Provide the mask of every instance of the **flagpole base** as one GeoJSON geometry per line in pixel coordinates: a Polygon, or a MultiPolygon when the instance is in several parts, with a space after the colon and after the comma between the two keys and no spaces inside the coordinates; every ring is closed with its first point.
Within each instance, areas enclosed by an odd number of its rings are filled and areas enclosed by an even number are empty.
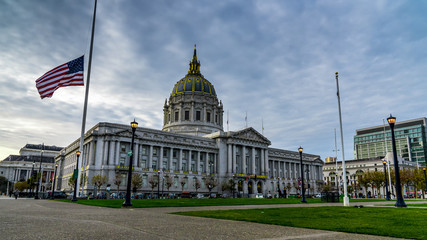
{"type": "Polygon", "coordinates": [[[349,201],[349,197],[348,196],[344,196],[343,199],[343,206],[350,206],[349,201]]]}

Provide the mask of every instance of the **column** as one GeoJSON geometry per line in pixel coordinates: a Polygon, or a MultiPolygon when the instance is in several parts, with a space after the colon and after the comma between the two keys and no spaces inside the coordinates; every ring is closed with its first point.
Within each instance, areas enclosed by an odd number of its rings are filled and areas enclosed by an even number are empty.
{"type": "Polygon", "coordinates": [[[189,172],[193,172],[192,171],[191,167],[193,159],[192,158],[192,150],[189,150],[188,153],[187,165],[187,169],[185,169],[189,172]]]}
{"type": "Polygon", "coordinates": [[[107,160],[107,164],[110,165],[114,165],[114,152],[115,142],[113,141],[109,141],[109,153],[108,151],[109,155],[107,160]]]}
{"type": "Polygon", "coordinates": [[[116,145],[115,156],[115,165],[118,166],[119,166],[120,150],[120,141],[116,141],[116,145]]]}
{"type": "Polygon", "coordinates": [[[200,151],[198,151],[197,154],[196,169],[198,175],[200,175],[200,151]]]}
{"type": "Polygon", "coordinates": [[[109,155],[108,156],[109,145],[109,141],[104,141],[103,145],[103,149],[104,153],[103,151],[102,161],[102,165],[108,165],[108,161],[109,155]]]}
{"type": "Polygon", "coordinates": [[[208,153],[207,151],[205,154],[205,173],[209,173],[210,169],[209,168],[208,153]]]}
{"type": "Polygon", "coordinates": [[[242,172],[243,174],[247,174],[246,167],[246,150],[245,146],[242,146],[242,172]]]}
{"type": "Polygon", "coordinates": [[[237,173],[236,162],[236,154],[237,156],[236,150],[236,146],[237,145],[233,144],[233,158],[232,156],[233,160],[232,158],[233,163],[232,170],[233,173],[237,173]]]}
{"type": "Polygon", "coordinates": [[[260,152],[261,156],[260,168],[261,175],[266,175],[265,172],[265,162],[264,164],[265,158],[264,159],[265,150],[263,149],[262,148],[260,152]]]}
{"type": "Polygon", "coordinates": [[[232,171],[232,145],[230,144],[228,144],[228,150],[227,165],[227,173],[231,173],[232,171]]]}
{"type": "Polygon", "coordinates": [[[160,154],[158,160],[158,170],[164,171],[163,170],[163,146],[160,146],[160,154]]]}
{"type": "Polygon", "coordinates": [[[90,152],[88,165],[95,165],[95,146],[97,142],[98,141],[92,141],[90,144],[90,152]]]}
{"type": "Polygon", "coordinates": [[[171,146],[170,150],[169,163],[168,169],[170,170],[171,173],[173,170],[172,168],[173,164],[173,154],[174,150],[171,146]]]}
{"type": "Polygon", "coordinates": [[[132,155],[133,159],[133,167],[137,167],[138,166],[139,158],[139,144],[135,143],[134,144],[134,151],[132,155]]]}
{"type": "Polygon", "coordinates": [[[180,172],[181,174],[182,172],[182,161],[183,149],[179,149],[179,155],[178,168],[180,172]]]}
{"type": "Polygon", "coordinates": [[[149,154],[148,163],[148,167],[149,171],[153,171],[152,165],[153,155],[153,147],[151,144],[149,147],[149,154]]]}
{"type": "Polygon", "coordinates": [[[268,174],[269,167],[268,164],[269,160],[268,155],[268,149],[264,151],[265,156],[264,160],[265,166],[265,171],[267,177],[268,174]]]}
{"type": "Polygon", "coordinates": [[[252,147],[252,168],[251,170],[252,174],[256,174],[255,167],[256,166],[255,161],[255,154],[256,152],[254,147],[252,147]]]}

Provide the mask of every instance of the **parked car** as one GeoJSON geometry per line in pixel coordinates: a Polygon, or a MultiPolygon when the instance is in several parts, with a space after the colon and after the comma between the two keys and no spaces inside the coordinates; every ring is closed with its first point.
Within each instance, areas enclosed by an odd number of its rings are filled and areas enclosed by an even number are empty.
{"type": "Polygon", "coordinates": [[[205,198],[203,194],[199,193],[195,196],[195,198],[200,199],[201,199],[205,198]]]}
{"type": "Polygon", "coordinates": [[[255,196],[255,198],[264,198],[264,195],[261,193],[257,193],[255,196]]]}
{"type": "Polygon", "coordinates": [[[192,198],[192,197],[191,193],[187,192],[183,192],[181,195],[181,198],[192,198]]]}

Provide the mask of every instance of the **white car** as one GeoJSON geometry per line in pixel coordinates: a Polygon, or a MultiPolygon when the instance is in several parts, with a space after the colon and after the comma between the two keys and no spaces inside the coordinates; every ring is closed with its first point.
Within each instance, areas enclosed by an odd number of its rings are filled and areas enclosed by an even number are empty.
{"type": "Polygon", "coordinates": [[[255,198],[264,198],[263,194],[261,193],[257,193],[255,196],[255,198]]]}

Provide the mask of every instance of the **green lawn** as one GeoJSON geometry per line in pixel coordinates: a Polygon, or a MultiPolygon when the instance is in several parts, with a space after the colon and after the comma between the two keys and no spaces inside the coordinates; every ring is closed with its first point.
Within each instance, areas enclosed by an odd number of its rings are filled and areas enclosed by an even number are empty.
{"type": "MultiPolygon", "coordinates": [[[[220,198],[216,199],[132,199],[133,208],[163,207],[180,207],[203,206],[212,206],[235,205],[255,205],[278,204],[302,204],[298,198],[292,199],[281,199],[277,198],[271,199],[240,198],[227,198],[225,199],[220,198]]],[[[94,199],[92,200],[78,200],[76,203],[88,205],[116,208],[121,208],[124,201],[124,199],[94,199]]],[[[352,199],[352,202],[366,202],[379,201],[374,199],[352,199]]],[[[321,203],[321,199],[307,199],[307,203],[321,203]]],[[[59,201],[72,202],[69,200],[57,200],[59,201]]]]}
{"type": "Polygon", "coordinates": [[[280,208],[240,210],[214,211],[181,212],[176,214],[192,216],[215,218],[271,224],[295,227],[329,230],[333,231],[355,233],[376,235],[394,237],[420,239],[427,239],[427,230],[425,222],[427,218],[427,209],[389,208],[383,208],[365,207],[361,208],[347,207],[308,207],[304,208],[280,208]]]}

